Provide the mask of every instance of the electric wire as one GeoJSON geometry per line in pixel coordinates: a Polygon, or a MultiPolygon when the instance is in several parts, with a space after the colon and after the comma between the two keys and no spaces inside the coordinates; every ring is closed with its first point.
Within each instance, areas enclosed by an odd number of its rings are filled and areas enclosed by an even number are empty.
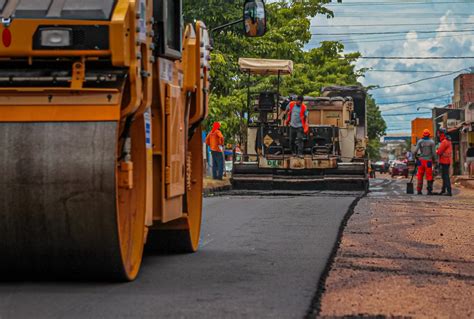
{"type": "Polygon", "coordinates": [[[382,35],[399,34],[403,34],[412,32],[416,32],[417,34],[436,33],[451,33],[470,32],[474,31],[474,29],[463,29],[461,30],[415,30],[399,31],[395,31],[373,32],[358,32],[336,33],[313,33],[310,35],[317,36],[327,36],[356,35],[382,35]]]}
{"type": "Polygon", "coordinates": [[[405,2],[399,1],[397,2],[361,2],[339,3],[329,3],[325,4],[325,5],[333,7],[337,6],[340,7],[346,7],[363,6],[372,5],[377,6],[390,5],[388,6],[395,5],[403,5],[401,6],[410,5],[426,5],[449,4],[457,3],[464,4],[469,4],[472,2],[466,1],[450,1],[428,2],[405,2]]]}
{"type": "MultiPolygon", "coordinates": [[[[380,108],[380,110],[382,113],[387,112],[394,110],[398,110],[401,109],[418,105],[423,104],[429,103],[432,104],[437,104],[431,101],[425,101],[423,102],[417,102],[404,105],[400,106],[396,106],[390,107],[384,109],[380,108]]],[[[448,101],[447,105],[449,103],[448,101]]]]}
{"type": "MultiPolygon", "coordinates": [[[[366,70],[362,70],[365,72],[373,72],[392,73],[444,73],[457,72],[454,70],[394,70],[374,69],[370,69],[370,68],[366,70]]],[[[416,94],[421,94],[419,93],[413,93],[416,94]]]]}
{"type": "Polygon", "coordinates": [[[417,100],[405,101],[400,101],[382,102],[376,104],[380,105],[384,105],[399,104],[410,103],[425,102],[444,98],[449,94],[445,94],[436,97],[430,98],[421,99],[417,100]]]}
{"type": "Polygon", "coordinates": [[[313,43],[308,44],[308,46],[313,47],[319,46],[323,42],[342,42],[345,44],[349,44],[354,43],[358,44],[363,43],[369,43],[388,42],[399,41],[420,40],[424,40],[444,38],[457,38],[470,36],[474,36],[474,33],[467,33],[460,35],[448,35],[444,36],[440,35],[439,36],[423,37],[408,37],[408,36],[400,38],[389,38],[385,37],[381,38],[377,37],[378,38],[370,38],[362,40],[352,38],[338,39],[328,39],[320,40],[317,44],[313,43]]]}
{"type": "Polygon", "coordinates": [[[345,45],[352,44],[373,43],[390,42],[399,41],[422,40],[427,40],[443,38],[458,38],[468,36],[474,36],[474,33],[473,35],[469,34],[464,34],[466,35],[449,36],[445,36],[425,37],[420,37],[406,38],[408,37],[400,38],[390,38],[378,39],[366,40],[348,39],[322,40],[321,42],[320,40],[318,44],[311,46],[319,46],[321,43],[326,42],[334,41],[343,43],[345,45]]]}
{"type": "Polygon", "coordinates": [[[373,88],[371,89],[373,90],[377,90],[386,88],[390,88],[403,86],[415,84],[420,82],[430,80],[448,76],[467,70],[467,69],[464,68],[457,71],[449,73],[431,77],[420,79],[413,81],[405,83],[395,84],[393,85],[381,86],[373,88]]]}
{"type": "Polygon", "coordinates": [[[442,56],[422,57],[418,56],[406,57],[386,56],[362,56],[358,58],[361,59],[370,59],[391,60],[443,60],[448,59],[452,60],[463,59],[474,59],[474,56],[442,56]]]}
{"type": "Polygon", "coordinates": [[[328,28],[355,27],[388,27],[409,26],[432,26],[453,25],[451,24],[460,25],[474,25],[474,23],[467,22],[465,23],[454,22],[450,23],[411,23],[389,24],[352,24],[330,25],[312,25],[309,27],[314,28],[328,28]]]}
{"type": "Polygon", "coordinates": [[[380,110],[382,113],[394,110],[397,110],[405,108],[410,107],[417,105],[426,103],[427,102],[424,102],[420,103],[415,103],[402,106],[398,106],[385,109],[381,110],[383,109],[380,110]]]}
{"type": "MultiPolygon", "coordinates": [[[[431,91],[433,92],[420,92],[414,93],[400,94],[396,94],[397,97],[404,96],[425,95],[428,94],[443,94],[445,95],[452,94],[452,91],[444,91],[440,92],[436,91],[431,91]]],[[[390,97],[394,97],[394,94],[384,95],[378,95],[377,92],[373,95],[378,99],[380,99],[390,97]],[[377,94],[376,96],[374,95],[377,94]]]]}
{"type": "Polygon", "coordinates": [[[426,112],[411,112],[407,113],[403,113],[389,114],[383,114],[381,115],[385,117],[398,116],[402,116],[415,115],[430,114],[432,113],[426,112]]]}

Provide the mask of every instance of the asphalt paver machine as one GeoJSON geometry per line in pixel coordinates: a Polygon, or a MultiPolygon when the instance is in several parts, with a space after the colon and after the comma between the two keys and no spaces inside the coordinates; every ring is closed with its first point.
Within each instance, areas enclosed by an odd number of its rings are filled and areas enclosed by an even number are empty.
{"type": "MultiPolygon", "coordinates": [[[[304,96],[304,102],[308,108],[309,130],[304,139],[304,156],[298,156],[293,154],[289,136],[289,127],[284,125],[284,110],[285,98],[279,96],[279,84],[275,92],[258,92],[255,99],[249,90],[249,120],[247,131],[247,138],[244,154],[233,163],[232,184],[235,189],[263,190],[276,189],[307,190],[368,190],[368,172],[366,151],[367,137],[365,101],[366,95],[365,90],[358,86],[336,86],[323,88],[321,97],[304,96]]],[[[280,84],[280,75],[291,74],[293,69],[293,61],[250,59],[243,58],[239,60],[240,70],[250,75],[277,75],[280,84]]]]}

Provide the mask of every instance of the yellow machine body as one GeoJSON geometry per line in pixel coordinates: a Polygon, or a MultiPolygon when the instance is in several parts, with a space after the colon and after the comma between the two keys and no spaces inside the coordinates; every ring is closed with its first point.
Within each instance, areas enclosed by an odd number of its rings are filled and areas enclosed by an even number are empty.
{"type": "MultiPolygon", "coordinates": [[[[109,17],[102,19],[75,19],[58,17],[52,18],[22,17],[21,12],[14,18],[4,17],[0,30],[2,38],[0,45],[0,147],[2,151],[0,166],[2,193],[0,197],[0,249],[3,273],[49,273],[54,276],[94,277],[133,280],[138,274],[145,243],[152,249],[192,252],[198,248],[202,205],[202,141],[200,124],[207,114],[207,95],[209,83],[209,38],[205,25],[201,22],[181,28],[181,14],[175,14],[181,8],[180,1],[119,0],[114,3],[109,17]],[[170,34],[169,25],[177,26],[181,42],[169,49],[160,40],[170,34]],[[68,47],[47,46],[48,41],[68,41],[68,47]]],[[[51,1],[61,6],[65,1],[51,1]]]]}

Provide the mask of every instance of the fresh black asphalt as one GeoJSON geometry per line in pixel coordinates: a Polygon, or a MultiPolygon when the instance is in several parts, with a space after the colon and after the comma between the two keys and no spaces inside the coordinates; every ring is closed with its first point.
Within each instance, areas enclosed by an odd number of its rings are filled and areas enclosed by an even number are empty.
{"type": "Polygon", "coordinates": [[[194,254],[184,255],[145,255],[140,276],[135,282],[116,284],[112,283],[78,282],[0,282],[0,319],[21,318],[276,318],[303,318],[310,307],[320,279],[337,239],[341,223],[350,206],[360,193],[307,192],[303,195],[287,193],[261,194],[232,194],[207,198],[204,202],[204,218],[200,251],[194,254]]]}

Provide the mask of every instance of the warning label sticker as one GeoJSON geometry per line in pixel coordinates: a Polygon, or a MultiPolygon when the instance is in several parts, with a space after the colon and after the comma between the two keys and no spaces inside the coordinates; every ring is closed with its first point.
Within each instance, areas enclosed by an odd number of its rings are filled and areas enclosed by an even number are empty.
{"type": "Polygon", "coordinates": [[[268,147],[273,143],[273,139],[268,135],[265,136],[263,141],[266,147],[268,147]]]}
{"type": "Polygon", "coordinates": [[[151,120],[150,109],[147,109],[144,114],[144,118],[145,136],[145,140],[147,150],[152,148],[152,139],[151,120]]]}

